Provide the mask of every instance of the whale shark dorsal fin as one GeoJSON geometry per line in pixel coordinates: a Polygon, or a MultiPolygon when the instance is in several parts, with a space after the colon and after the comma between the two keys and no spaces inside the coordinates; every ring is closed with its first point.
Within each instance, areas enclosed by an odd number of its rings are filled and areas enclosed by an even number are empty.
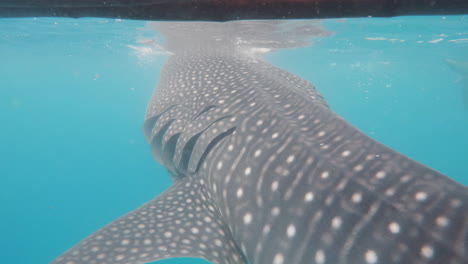
{"type": "Polygon", "coordinates": [[[445,62],[447,63],[451,70],[452,70],[459,75],[459,79],[456,81],[461,83],[462,87],[462,96],[464,105],[467,110],[468,108],[468,62],[466,61],[461,61],[449,59],[446,59],[445,62]]]}
{"type": "Polygon", "coordinates": [[[73,263],[78,264],[103,263],[118,263],[137,264],[151,262],[167,258],[182,257],[189,257],[202,258],[215,264],[245,264],[244,257],[234,242],[217,209],[211,202],[211,196],[204,186],[203,180],[196,181],[187,177],[177,181],[167,190],[157,197],[131,212],[119,218],[95,232],[55,260],[51,264],[73,263]],[[82,256],[82,261],[77,262],[77,255],[82,256]]]}
{"type": "Polygon", "coordinates": [[[468,75],[468,62],[464,61],[455,60],[451,59],[445,59],[445,61],[453,71],[465,77],[468,75]]]}

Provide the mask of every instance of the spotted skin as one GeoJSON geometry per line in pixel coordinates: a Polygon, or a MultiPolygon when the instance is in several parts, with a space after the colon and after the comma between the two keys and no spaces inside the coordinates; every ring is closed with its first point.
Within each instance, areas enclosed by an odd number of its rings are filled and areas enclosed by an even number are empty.
{"type": "Polygon", "coordinates": [[[111,223],[81,242],[51,263],[143,263],[171,257],[200,257],[217,264],[284,264],[288,263],[307,264],[392,264],[403,263],[426,264],[468,264],[468,195],[465,187],[434,171],[372,140],[332,112],[312,85],[299,77],[271,65],[261,58],[239,50],[207,49],[176,54],[170,57],[162,70],[160,82],[148,106],[144,131],[155,159],[169,169],[174,181],[173,186],[150,202],[111,223]]]}

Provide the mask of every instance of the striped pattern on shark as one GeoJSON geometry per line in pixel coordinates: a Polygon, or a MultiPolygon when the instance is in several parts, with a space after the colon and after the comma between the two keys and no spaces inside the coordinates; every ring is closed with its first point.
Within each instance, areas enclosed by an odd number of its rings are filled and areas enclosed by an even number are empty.
{"type": "Polygon", "coordinates": [[[250,22],[242,21],[225,23],[158,23],[155,27],[167,37],[166,47],[173,53],[163,68],[158,86],[150,102],[145,120],[144,131],[155,159],[169,170],[174,182],[168,190],[142,206],[97,231],[55,260],[54,264],[101,263],[143,263],[172,257],[200,257],[216,264],[398,264],[459,264],[468,263],[468,197],[466,188],[443,175],[420,164],[374,141],[332,112],[313,85],[297,76],[271,65],[260,56],[252,52],[305,45],[304,38],[324,34],[314,22],[302,22],[293,26],[275,21],[250,22]]]}

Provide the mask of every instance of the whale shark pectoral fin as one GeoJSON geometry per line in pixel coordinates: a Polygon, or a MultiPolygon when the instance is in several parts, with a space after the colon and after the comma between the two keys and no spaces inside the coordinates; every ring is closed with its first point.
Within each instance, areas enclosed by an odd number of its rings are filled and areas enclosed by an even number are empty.
{"type": "Polygon", "coordinates": [[[73,263],[77,264],[120,263],[134,264],[145,263],[167,258],[182,257],[191,257],[202,258],[216,264],[245,264],[244,257],[231,237],[231,233],[226,227],[214,204],[210,202],[211,197],[202,184],[188,178],[184,178],[178,181],[165,192],[133,211],[115,220],[91,235],[50,263],[57,264],[73,263]]]}

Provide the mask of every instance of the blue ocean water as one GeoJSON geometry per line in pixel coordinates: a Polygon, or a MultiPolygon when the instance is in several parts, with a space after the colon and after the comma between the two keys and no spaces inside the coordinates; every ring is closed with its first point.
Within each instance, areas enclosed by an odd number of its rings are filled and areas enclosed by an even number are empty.
{"type": "MultiPolygon", "coordinates": [[[[94,231],[152,198],[172,184],[166,171],[153,160],[141,131],[146,105],[158,80],[159,71],[165,60],[164,56],[130,48],[142,37],[153,37],[156,33],[146,28],[146,22],[103,19],[28,19],[0,19],[0,198],[2,212],[0,219],[0,258],[2,263],[47,263],[94,231]]],[[[468,62],[468,16],[432,17],[344,19],[322,21],[323,26],[335,34],[315,39],[311,47],[268,54],[267,58],[273,63],[310,81],[323,94],[333,110],[370,136],[410,157],[468,185],[468,111],[462,100],[466,72],[455,72],[447,64],[445,59],[468,62]]],[[[157,263],[208,263],[192,259],[162,261],[157,263]]]]}

